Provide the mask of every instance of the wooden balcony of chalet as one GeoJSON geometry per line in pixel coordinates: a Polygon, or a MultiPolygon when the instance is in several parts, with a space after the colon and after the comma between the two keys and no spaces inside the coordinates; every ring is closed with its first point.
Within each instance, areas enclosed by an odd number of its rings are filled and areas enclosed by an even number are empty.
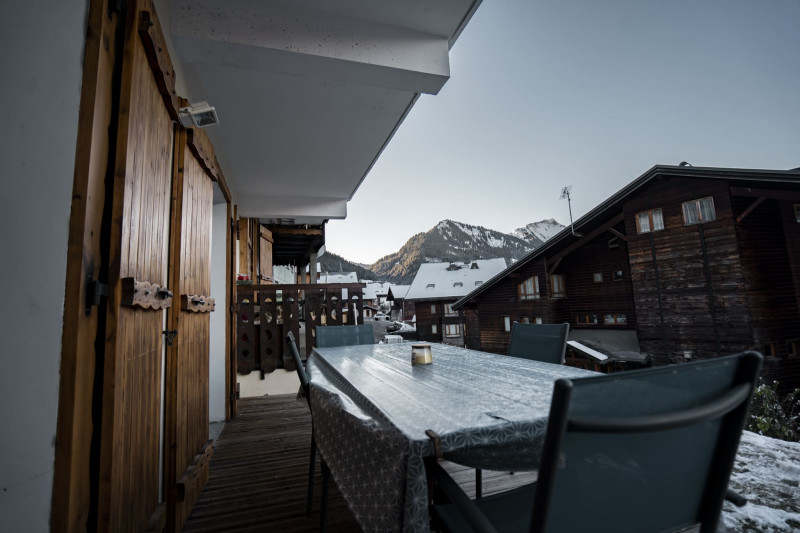
{"type": "MultiPolygon", "coordinates": [[[[208,482],[183,529],[184,533],[245,532],[272,532],[299,533],[319,531],[321,492],[321,471],[317,464],[314,511],[310,518],[305,516],[309,449],[311,437],[311,417],[306,403],[291,394],[239,400],[237,417],[227,422],[216,442],[210,465],[208,482]]],[[[327,531],[334,533],[361,531],[333,482],[331,488],[328,505],[327,531]]],[[[523,473],[511,474],[483,471],[483,491],[486,495],[535,480],[535,474],[523,473]]],[[[474,470],[456,465],[445,465],[470,496],[474,496],[474,470]]]]}

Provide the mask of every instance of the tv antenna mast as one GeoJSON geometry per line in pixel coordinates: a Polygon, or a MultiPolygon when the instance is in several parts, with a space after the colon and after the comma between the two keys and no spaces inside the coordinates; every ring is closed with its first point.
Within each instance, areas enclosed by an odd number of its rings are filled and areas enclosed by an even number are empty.
{"type": "Polygon", "coordinates": [[[574,229],[572,213],[571,208],[571,199],[570,195],[572,186],[568,185],[563,187],[561,192],[560,199],[567,199],[568,203],[570,218],[570,226],[572,234],[577,237],[582,237],[583,235],[579,233],[575,233],[574,229]]]}

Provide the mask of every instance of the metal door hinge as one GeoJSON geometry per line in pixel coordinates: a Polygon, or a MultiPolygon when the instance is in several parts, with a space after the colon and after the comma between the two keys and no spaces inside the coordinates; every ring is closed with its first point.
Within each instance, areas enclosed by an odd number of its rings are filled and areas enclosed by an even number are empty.
{"type": "Polygon", "coordinates": [[[168,346],[172,346],[175,338],[177,336],[178,332],[177,330],[164,330],[163,333],[165,336],[166,341],[168,346]]]}
{"type": "Polygon", "coordinates": [[[92,306],[99,306],[103,298],[107,297],[108,293],[108,286],[96,280],[91,279],[91,277],[87,277],[86,283],[85,306],[85,313],[88,317],[91,313],[92,306]]]}

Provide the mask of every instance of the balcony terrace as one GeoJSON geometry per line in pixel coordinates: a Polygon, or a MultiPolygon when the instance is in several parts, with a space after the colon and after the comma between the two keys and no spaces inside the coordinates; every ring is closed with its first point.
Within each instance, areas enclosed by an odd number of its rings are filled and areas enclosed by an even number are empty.
{"type": "MultiPolygon", "coordinates": [[[[319,527],[321,476],[317,467],[314,513],[310,519],[305,516],[307,462],[311,433],[310,415],[307,406],[291,394],[239,400],[238,417],[226,424],[215,445],[215,451],[211,461],[209,482],[182,531],[189,533],[276,531],[298,533],[317,531],[319,527]]],[[[791,532],[800,527],[800,471],[798,467],[800,443],[788,443],[744,432],[730,486],[750,500],[744,508],[737,508],[726,501],[722,518],[730,531],[772,532],[791,532]]],[[[360,531],[359,527],[333,483],[329,500],[327,530],[334,533],[360,531]]],[[[485,472],[483,476],[483,492],[487,495],[531,482],[536,474],[485,472]]],[[[448,463],[446,467],[470,496],[474,496],[474,470],[448,463]]]]}

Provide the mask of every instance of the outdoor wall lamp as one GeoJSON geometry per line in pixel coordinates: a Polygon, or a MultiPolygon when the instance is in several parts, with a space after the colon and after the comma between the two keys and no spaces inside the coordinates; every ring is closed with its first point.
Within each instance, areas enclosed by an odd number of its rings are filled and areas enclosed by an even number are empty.
{"type": "Polygon", "coordinates": [[[207,102],[203,101],[190,106],[180,108],[179,113],[181,124],[185,127],[197,127],[202,128],[219,123],[216,112],[214,107],[209,106],[207,102]]]}

